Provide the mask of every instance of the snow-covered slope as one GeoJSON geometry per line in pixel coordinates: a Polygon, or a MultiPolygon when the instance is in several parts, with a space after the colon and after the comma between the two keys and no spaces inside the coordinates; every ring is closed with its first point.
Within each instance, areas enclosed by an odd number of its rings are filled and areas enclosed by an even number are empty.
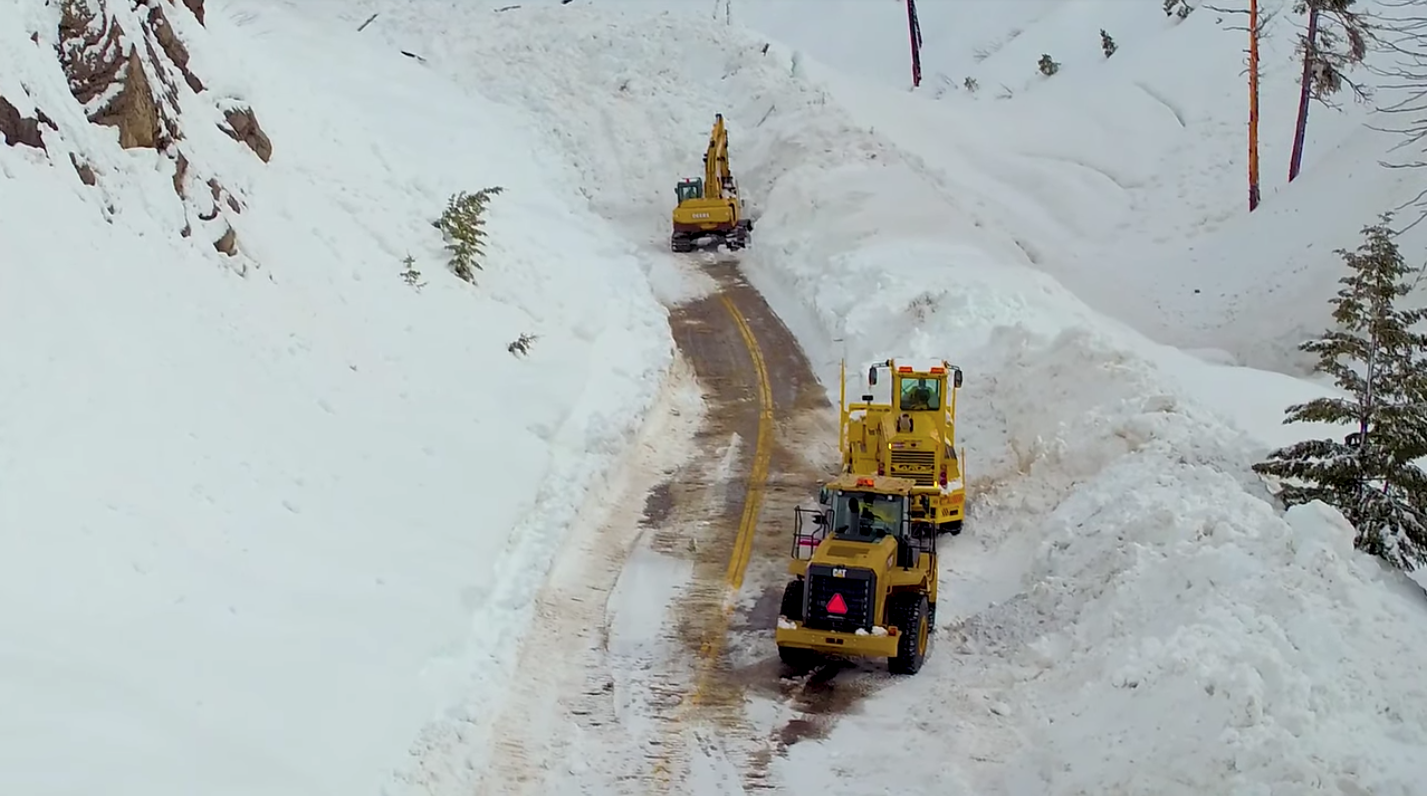
{"type": "MultiPolygon", "coordinates": [[[[863,793],[874,775],[879,788],[988,793],[1246,793],[1332,782],[1341,792],[1410,793],[1427,774],[1413,750],[1427,742],[1427,695],[1406,664],[1427,654],[1427,605],[1409,580],[1354,552],[1342,522],[1309,507],[1278,515],[1247,466],[1268,447],[1305,431],[1277,427],[1283,405],[1320,389],[1278,374],[1212,365],[1150,341],[1100,310],[1134,323],[1134,250],[1100,268],[1123,292],[1076,296],[1085,263],[1119,233],[1189,202],[1201,202],[1190,226],[1225,225],[1239,199],[1190,190],[1224,183],[1202,164],[1234,162],[1205,145],[1158,169],[1169,151],[1144,135],[1112,137],[1116,124],[1071,116],[1072,100],[937,107],[838,75],[774,42],[711,22],[709,9],[662,11],[653,3],[524,7],[496,13],[471,3],[456,13],[411,3],[369,2],[344,9],[353,21],[380,7],[384,24],[369,31],[540,115],[583,169],[596,207],[628,218],[631,232],[662,248],[670,180],[692,168],[714,111],[729,117],[735,169],[762,217],[744,265],[813,352],[835,394],[835,360],[844,353],[854,363],[885,355],[947,355],[967,368],[962,418],[975,499],[971,531],[948,551],[945,635],[923,675],[885,690],[860,716],[845,717],[825,743],[796,745],[778,774],[796,792],[863,793]],[[1120,178],[1026,154],[1027,143],[1047,138],[1029,125],[1057,104],[1064,115],[1052,123],[1097,131],[1102,155],[1117,151],[1125,161],[1120,178]],[[1055,266],[1030,255],[1053,244],[1067,251],[1055,266]],[[1051,201],[1047,188],[1080,193],[1051,201]]],[[[1123,111],[1141,131],[1177,123],[1151,90],[1123,111]]],[[[1167,252],[1188,239],[1162,218],[1131,240],[1167,252]]],[[[825,31],[848,23],[830,11],[801,18],[825,31]]],[[[1210,21],[1184,36],[1220,36],[1210,21]]],[[[1144,30],[1161,25],[1151,4],[1144,30]]],[[[851,51],[826,59],[854,65],[851,51]]]]}
{"type": "MultiPolygon", "coordinates": [[[[1382,169],[1377,164],[1401,138],[1362,127],[1367,108],[1343,94],[1340,109],[1311,108],[1302,175],[1292,184],[1286,182],[1301,68],[1292,53],[1304,21],[1282,0],[1260,2],[1266,20],[1261,52],[1260,149],[1262,205],[1248,215],[1244,14],[1200,8],[1183,20],[1165,16],[1155,3],[968,0],[919,4],[924,82],[916,97],[937,102],[893,105],[890,95],[863,109],[858,119],[916,152],[953,188],[960,213],[984,221],[996,216],[1020,221],[1000,235],[1015,237],[1020,260],[1054,275],[1098,311],[1126,321],[1158,340],[1186,347],[1224,350],[1245,365],[1299,371],[1306,362],[1293,348],[1304,336],[1320,331],[1341,265],[1333,249],[1356,247],[1360,227],[1419,195],[1419,172],[1382,169]],[[1060,72],[1047,79],[1035,67],[1042,53],[1060,62],[1060,72]],[[1118,50],[1107,60],[1099,46],[1101,28],[1113,37],[1118,50]],[[877,121],[916,112],[924,122],[890,126],[877,121]]],[[[808,56],[903,93],[911,86],[906,14],[901,2],[743,0],[734,7],[735,20],[769,32],[808,56]],[[846,47],[849,31],[870,32],[846,47]]],[[[1409,247],[1427,244],[1427,232],[1418,227],[1403,239],[1409,247]]],[[[1209,4],[1218,8],[1245,9],[1245,2],[1209,4]]],[[[1377,99],[1389,103],[1395,94],[1383,89],[1377,99]]],[[[1396,126],[1401,120],[1380,119],[1377,126],[1396,126]]]]}
{"type": "MultiPolygon", "coordinates": [[[[243,212],[223,211],[237,231],[237,257],[217,253],[205,233],[180,237],[188,210],[174,191],[175,160],[151,148],[120,149],[116,129],[89,124],[54,56],[60,4],[5,0],[0,3],[0,95],[29,118],[37,106],[55,125],[41,128],[47,149],[0,145],[0,400],[0,793],[372,794],[405,759],[422,726],[437,718],[471,725],[457,706],[501,682],[532,594],[565,530],[645,412],[671,350],[663,313],[624,242],[568,192],[574,173],[534,150],[517,116],[348,30],[325,29],[260,2],[211,2],[203,26],[180,4],[165,6],[207,91],[175,87],[183,149],[195,175],[217,176],[243,212]],[[447,274],[434,221],[454,191],[505,186],[490,208],[488,264],[472,287],[447,274]],[[218,130],[220,102],[250,102],[273,144],[269,163],[218,130]],[[399,278],[409,252],[427,284],[418,293],[399,278]],[[522,332],[539,335],[525,359],[506,350],[522,332]],[[68,158],[72,151],[94,170],[96,185],[84,185],[68,158]]],[[[126,44],[143,40],[129,5],[112,3],[126,44]]],[[[171,61],[143,61],[151,80],[171,61]]]]}
{"type": "MultiPolygon", "coordinates": [[[[1354,551],[1340,520],[1309,507],[1279,515],[1247,466],[1268,447],[1306,432],[1277,426],[1282,406],[1322,389],[1278,373],[1214,365],[1161,343],[1221,348],[1247,361],[1285,368],[1284,342],[1323,317],[1308,297],[1337,277],[1324,247],[1342,246],[1403,187],[1364,165],[1368,136],[1318,113],[1303,178],[1243,220],[1237,47],[1203,9],[1177,25],[1150,3],[921,3],[930,74],[977,76],[982,90],[906,93],[902,6],[894,0],[429,4],[412,0],[230,0],[189,31],[194,71],[257,110],[275,148],[268,164],[212,129],[222,105],[177,88],[195,161],[241,198],[236,262],[176,233],[188,216],[172,195],[173,162],[87,125],[46,50],[55,38],[52,8],[0,0],[0,91],[25,114],[41,104],[57,124],[50,155],[0,146],[0,331],[20,344],[0,356],[0,470],[1,730],[20,741],[0,751],[0,791],[371,793],[393,768],[420,793],[461,793],[490,727],[532,591],[587,490],[648,406],[669,342],[650,284],[665,286],[667,217],[674,179],[695,170],[714,112],[729,116],[735,170],[761,219],[744,267],[801,337],[835,395],[837,359],[944,354],[967,370],[961,417],[974,498],[969,532],[947,545],[941,631],[924,672],[884,689],[822,741],[794,745],[771,778],[787,792],[1112,793],[1417,793],[1427,778],[1427,694],[1413,667],[1427,655],[1427,603],[1413,584],[1354,551]],[[472,289],[443,274],[430,221],[452,191],[504,185],[491,210],[491,264],[472,289]],[[81,151],[103,178],[93,190],[77,181],[66,152],[81,151]],[[396,276],[408,250],[431,283],[415,293],[396,276]],[[1360,175],[1353,214],[1331,212],[1349,170],[1360,175]],[[1243,296],[1266,320],[1240,320],[1217,292],[1243,296]],[[540,334],[528,361],[504,350],[522,331],[540,334]],[[1051,82],[1032,71],[1041,51],[1064,63],[1051,82]],[[1098,62],[1098,27],[1108,27],[1122,49],[1098,62]],[[436,772],[402,766],[410,741],[436,772]],[[967,52],[1023,31],[980,63],[967,52]],[[1185,294],[1184,273],[1198,273],[1215,288],[1185,294]]],[[[1286,121],[1265,103],[1265,163],[1284,162],[1286,121]]],[[[1293,71],[1280,63],[1267,78],[1281,94],[1293,71]]]]}

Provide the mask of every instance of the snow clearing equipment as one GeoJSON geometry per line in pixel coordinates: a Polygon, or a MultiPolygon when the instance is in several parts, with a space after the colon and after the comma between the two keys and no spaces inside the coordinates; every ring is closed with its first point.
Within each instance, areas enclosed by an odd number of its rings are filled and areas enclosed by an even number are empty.
{"type": "Polygon", "coordinates": [[[892,476],[911,479],[915,484],[910,493],[910,521],[956,535],[962,531],[965,511],[964,448],[959,455],[955,443],[957,396],[963,381],[962,370],[942,359],[916,363],[890,359],[870,365],[867,378],[868,390],[878,384],[879,372],[886,371],[891,377],[888,403],[875,403],[873,394],[862,394],[860,403],[847,404],[845,361],[843,367],[839,448],[843,455],[842,474],[892,476]]]}
{"type": "Polygon", "coordinates": [[[820,489],[818,509],[796,507],[793,551],[788,571],[796,577],[785,587],[775,637],[781,661],[801,671],[815,666],[819,655],[887,658],[891,673],[914,674],[922,667],[934,621],[938,575],[935,527],[912,518],[911,507],[916,481],[905,477],[843,474],[820,489]]]}
{"type": "Polygon", "coordinates": [[[722,114],[717,114],[704,158],[704,178],[685,178],[676,185],[677,204],[672,214],[671,250],[675,252],[693,251],[701,239],[714,238],[713,245],[724,244],[732,251],[746,247],[753,223],[744,217],[736,182],[730,170],[728,160],[728,137],[722,114]]]}

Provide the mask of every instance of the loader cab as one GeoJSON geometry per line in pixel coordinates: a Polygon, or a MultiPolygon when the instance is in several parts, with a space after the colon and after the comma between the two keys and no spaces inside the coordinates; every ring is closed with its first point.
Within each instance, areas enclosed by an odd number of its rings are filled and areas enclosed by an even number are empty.
{"type": "Polygon", "coordinates": [[[680,204],[690,200],[701,199],[704,197],[704,186],[702,178],[687,178],[676,184],[676,196],[680,204]]]}
{"type": "Polygon", "coordinates": [[[837,490],[829,494],[831,505],[831,533],[834,538],[851,541],[876,542],[888,536],[900,537],[904,532],[908,510],[906,495],[885,494],[870,492],[837,490]]]}
{"type": "Polygon", "coordinates": [[[897,379],[898,409],[903,412],[934,411],[942,408],[945,378],[902,376],[897,379]]]}

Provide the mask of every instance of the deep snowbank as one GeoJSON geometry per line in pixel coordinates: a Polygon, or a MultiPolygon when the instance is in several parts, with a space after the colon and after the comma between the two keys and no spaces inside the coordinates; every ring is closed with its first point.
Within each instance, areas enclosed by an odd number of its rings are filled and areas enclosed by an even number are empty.
{"type": "MultiPolygon", "coordinates": [[[[430,719],[462,726],[509,666],[533,591],[585,495],[640,421],[671,351],[663,314],[624,244],[569,196],[573,175],[536,154],[518,119],[480,96],[457,89],[400,55],[255,2],[215,3],[191,55],[208,81],[259,106],[275,152],[269,165],[198,120],[189,132],[194,157],[219,165],[247,207],[235,220],[251,268],[240,279],[208,243],[178,238],[171,162],[150,150],[119,150],[111,131],[84,122],[50,53],[55,7],[0,2],[0,90],[60,108],[52,150],[82,149],[101,176],[99,187],[83,186],[70,164],[25,147],[0,147],[0,335],[12,342],[0,351],[0,652],[0,791],[16,792],[352,794],[377,790],[430,719]],[[508,188],[490,207],[488,265],[471,288],[445,273],[432,221],[451,193],[495,184],[508,188]],[[397,277],[409,252],[429,284],[416,293],[397,277]],[[540,335],[526,360],[511,356],[505,346],[523,332],[540,335]]],[[[203,103],[183,92],[185,111],[203,103]]]]}
{"type": "MultiPolygon", "coordinates": [[[[1304,19],[1278,0],[1259,3],[1267,25],[1261,53],[1260,148],[1262,206],[1247,214],[1246,96],[1243,15],[1200,8],[1186,19],[1167,18],[1157,5],[1114,0],[922,3],[918,7],[923,34],[924,86],[910,96],[909,55],[903,4],[808,0],[739,0],[734,17],[791,44],[808,58],[899,91],[840,98],[861,124],[872,125],[944,179],[964,213],[977,217],[1011,215],[1023,221],[1005,232],[1020,249],[1015,258],[1054,275],[1097,311],[1127,322],[1160,341],[1189,348],[1221,349],[1247,365],[1296,371],[1311,363],[1293,349],[1302,338],[1322,330],[1342,266],[1333,249],[1356,247],[1361,226],[1413,199],[1420,190],[1417,171],[1382,169],[1379,159],[1401,161],[1408,153],[1387,154],[1402,138],[1361,128],[1368,108],[1341,96],[1341,110],[1312,106],[1302,173],[1292,185],[1286,182],[1301,67],[1292,53],[1304,19]],[[1046,52],[1062,65],[1051,79],[1039,75],[1034,64],[1046,52]],[[1102,27],[1114,37],[1118,50],[1107,60],[1099,49],[1102,27]],[[923,121],[884,128],[876,121],[891,116],[923,121]],[[966,76],[979,82],[975,93],[962,87],[966,76]],[[849,31],[868,32],[848,47],[849,31]]],[[[1427,245],[1427,230],[1418,227],[1402,239],[1410,249],[1427,245]]],[[[1404,120],[1378,118],[1378,126],[1396,127],[1404,120]]],[[[1390,13],[1377,2],[1365,2],[1368,11],[1390,13]]],[[[1394,93],[1380,89],[1378,100],[1391,103],[1394,93]]],[[[1245,9],[1241,0],[1216,7],[1245,9]]],[[[1361,70],[1354,78],[1375,82],[1361,70]]]]}
{"type": "MultiPolygon", "coordinates": [[[[1283,405],[1315,389],[1272,374],[1210,366],[1153,345],[1092,312],[1050,278],[1003,256],[1005,235],[985,236],[977,222],[1036,232],[1024,214],[969,220],[963,210],[967,175],[954,182],[884,151],[875,158],[805,158],[771,187],[749,271],[786,316],[800,318],[805,344],[856,363],[893,353],[947,356],[967,368],[963,420],[974,499],[974,534],[948,555],[955,584],[959,548],[998,545],[1018,554],[1033,539],[1036,552],[1021,580],[1023,594],[970,617],[953,649],[986,656],[1017,675],[997,688],[1025,744],[971,789],[1047,793],[1125,788],[1158,793],[1249,792],[1281,783],[1335,782],[1346,792],[1409,793],[1427,772],[1412,750],[1427,742],[1427,690],[1389,661],[1416,660],[1427,650],[1427,602],[1405,578],[1350,550],[1351,531],[1312,507],[1277,516],[1247,467],[1266,447],[1305,432],[1276,428],[1283,405]]],[[[759,164],[786,164],[798,153],[831,149],[846,129],[841,117],[811,108],[760,141],[759,164]]],[[[877,133],[897,142],[929,135],[889,113],[878,115],[877,133]]],[[[921,759],[941,759],[930,742],[915,744],[895,766],[917,782],[921,759]]],[[[995,682],[998,677],[972,674],[943,654],[928,670],[944,676],[995,682]]],[[[866,728],[848,722],[828,742],[844,754],[866,728]]],[[[850,85],[832,86],[854,109],[892,100],[859,97],[850,85]]],[[[923,687],[906,685],[898,707],[919,715],[923,687]]],[[[842,763],[856,769],[888,751],[880,749],[842,763]]],[[[965,746],[974,728],[952,734],[951,745],[965,746]]],[[[794,765],[822,754],[799,746],[794,765]]]]}
{"type": "MultiPolygon", "coordinates": [[[[583,166],[596,203],[622,213],[660,249],[671,179],[696,168],[704,132],[716,110],[730,118],[734,169],[763,217],[745,265],[830,374],[843,351],[853,363],[888,354],[949,356],[967,369],[963,422],[975,499],[973,531],[952,550],[946,566],[957,569],[960,550],[996,563],[1015,584],[1012,600],[956,591],[950,603],[986,604],[960,631],[968,644],[993,653],[963,666],[950,633],[923,677],[885,692],[864,718],[847,716],[825,745],[798,745],[789,765],[836,754],[822,770],[888,771],[901,784],[955,781],[981,790],[1071,793],[1088,784],[1168,793],[1251,792],[1287,778],[1353,781],[1374,792],[1406,791],[1424,772],[1403,750],[1426,741],[1427,694],[1382,662],[1418,660],[1427,650],[1422,601],[1405,580],[1350,550],[1347,533],[1309,508],[1278,517],[1246,466],[1278,437],[1281,406],[1315,389],[1273,374],[1212,366],[1153,344],[1091,310],[1044,273],[1007,256],[1010,225],[1030,223],[989,206],[973,218],[956,184],[925,168],[925,158],[888,144],[919,133],[881,117],[871,132],[850,86],[809,79],[811,67],[775,44],[672,14],[575,7],[441,15],[444,30],[411,4],[382,4],[386,36],[445,63],[493,93],[539,112],[583,166]],[[974,680],[999,681],[1007,719],[945,716],[926,696],[974,680]],[[971,764],[952,754],[991,722],[1024,744],[1001,749],[1000,765],[959,778],[935,768],[971,764]],[[939,729],[892,747],[865,743],[877,712],[904,712],[939,729]],[[1382,714],[1383,694],[1395,694],[1395,717],[1382,714]],[[1026,551],[1030,559],[1010,563],[997,553],[1026,551]],[[1112,744],[1132,734],[1135,743],[1122,754],[1112,744]],[[1239,398],[1248,392],[1263,402],[1244,408],[1239,398]]],[[[861,792],[863,784],[798,780],[836,792],[861,792]]],[[[1014,210],[1016,198],[1004,185],[980,188],[1014,210]]]]}
{"type": "MultiPolygon", "coordinates": [[[[929,782],[971,792],[1073,793],[1083,787],[1167,793],[1264,792],[1278,782],[1343,782],[1376,793],[1407,792],[1425,773],[1405,751],[1426,741],[1427,697],[1404,664],[1427,653],[1422,597],[1404,578],[1351,551],[1346,531],[1310,507],[1279,517],[1247,467],[1267,447],[1303,431],[1277,429],[1282,406],[1317,389],[1275,374],[1213,366],[1153,344],[1088,307],[1021,252],[1026,240],[1058,240],[1079,221],[1025,195],[1038,172],[1012,153],[958,176],[933,166],[917,117],[869,113],[890,100],[828,75],[774,42],[709,25],[706,7],[678,14],[600,7],[519,8],[497,13],[473,3],[457,10],[385,1],[341,5],[353,25],[380,8],[382,23],[368,30],[539,116],[582,172],[569,187],[662,252],[673,180],[694,170],[715,111],[730,118],[734,169],[762,217],[745,266],[811,350],[833,389],[838,355],[855,363],[887,355],[948,355],[968,372],[962,419],[974,496],[973,530],[948,549],[947,631],[922,676],[884,691],[858,715],[844,717],[826,743],[794,746],[783,774],[797,768],[799,787],[858,794],[867,786],[844,772],[877,772],[881,786],[919,788],[929,782]],[[1024,184],[979,177],[1006,167],[1024,184]],[[896,730],[897,744],[867,743],[896,730]],[[908,719],[929,731],[905,734],[908,719]]],[[[1167,208],[1178,185],[1143,172],[1146,207],[1167,208]]],[[[1056,209],[1088,216],[1087,192],[1056,209]]],[[[1026,120],[1008,115],[987,139],[1026,120]]],[[[1128,199],[1106,210],[1132,220],[1128,199]]],[[[1140,109],[1165,112],[1147,93],[1140,109]]]]}

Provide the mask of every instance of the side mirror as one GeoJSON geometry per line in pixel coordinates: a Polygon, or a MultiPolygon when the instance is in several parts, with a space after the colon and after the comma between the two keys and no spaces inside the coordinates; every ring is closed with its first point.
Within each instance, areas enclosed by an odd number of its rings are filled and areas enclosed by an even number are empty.
{"type": "Polygon", "coordinates": [[[953,378],[955,388],[961,388],[963,381],[963,374],[960,368],[955,368],[953,378]]]}
{"type": "Polygon", "coordinates": [[[824,486],[819,489],[818,496],[818,500],[819,504],[826,505],[830,502],[830,497],[828,488],[824,486]]]}
{"type": "Polygon", "coordinates": [[[874,365],[869,368],[868,375],[868,385],[877,385],[877,367],[874,365]]]}

